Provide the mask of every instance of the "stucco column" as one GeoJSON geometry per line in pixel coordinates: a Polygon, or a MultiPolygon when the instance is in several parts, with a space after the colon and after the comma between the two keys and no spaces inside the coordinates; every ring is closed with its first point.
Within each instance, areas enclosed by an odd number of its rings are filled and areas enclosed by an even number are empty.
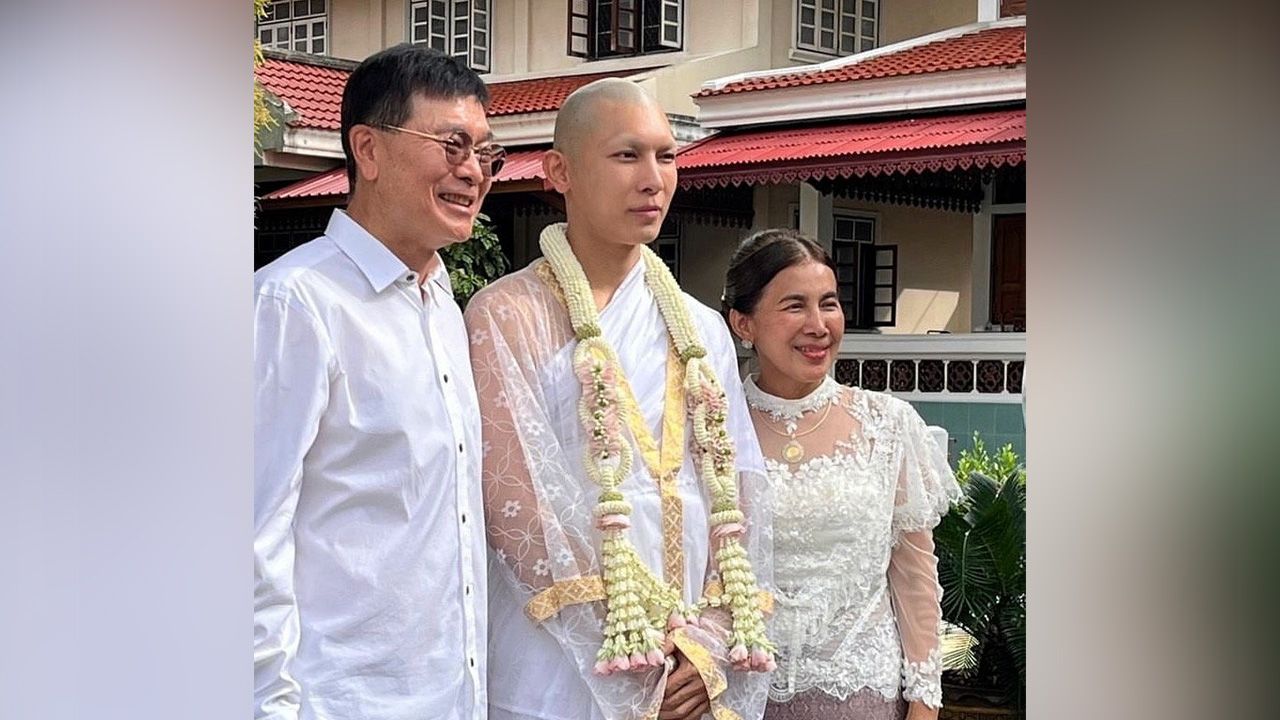
{"type": "Polygon", "coordinates": [[[972,280],[972,293],[970,297],[971,313],[971,330],[976,331],[985,330],[990,317],[991,277],[991,248],[992,226],[991,197],[992,191],[991,182],[984,182],[983,187],[983,196],[979,210],[973,217],[972,258],[971,274],[972,280]]]}
{"type": "Polygon", "coordinates": [[[799,230],[806,235],[817,240],[830,252],[833,238],[833,207],[832,196],[821,192],[810,184],[806,182],[799,185],[799,230]]]}

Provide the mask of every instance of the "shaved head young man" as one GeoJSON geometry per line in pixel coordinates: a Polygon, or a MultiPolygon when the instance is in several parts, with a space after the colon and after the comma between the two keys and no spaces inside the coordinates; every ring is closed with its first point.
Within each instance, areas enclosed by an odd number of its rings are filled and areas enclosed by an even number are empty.
{"type": "Polygon", "coordinates": [[[634,83],[608,78],[583,86],[567,98],[557,116],[553,148],[544,155],[545,176],[565,200],[567,223],[549,226],[540,237],[545,257],[494,283],[471,299],[466,315],[486,449],[482,472],[490,547],[496,558],[490,589],[490,717],[494,720],[641,720],[696,720],[706,714],[752,720],[763,715],[768,677],[730,650],[733,621],[719,601],[723,588],[715,555],[721,533],[712,537],[712,494],[702,476],[702,448],[692,430],[695,400],[683,387],[691,367],[723,384],[726,407],[721,416],[745,520],[745,545],[759,583],[770,577],[761,536],[768,536],[762,460],[741,390],[733,344],[720,315],[680,290],[647,246],[658,236],[677,186],[676,142],[666,116],[655,100],[634,83]],[[629,612],[647,613],[648,622],[628,625],[650,644],[624,649],[617,620],[629,612]],[[641,592],[640,610],[625,611],[629,587],[663,588],[663,602],[641,592]],[[598,463],[613,466],[620,451],[632,458],[602,480],[598,463]],[[676,336],[695,338],[696,350],[677,345],[676,336]]]}

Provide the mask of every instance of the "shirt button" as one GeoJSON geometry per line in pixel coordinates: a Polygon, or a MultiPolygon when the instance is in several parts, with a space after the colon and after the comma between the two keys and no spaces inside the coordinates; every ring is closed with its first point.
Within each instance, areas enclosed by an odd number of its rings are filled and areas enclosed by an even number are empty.
{"type": "Polygon", "coordinates": [[[470,657],[472,658],[469,658],[469,663],[471,667],[475,667],[475,661],[474,657],[470,657]]]}
{"type": "Polygon", "coordinates": [[[470,595],[471,589],[470,585],[466,585],[465,587],[464,585],[464,595],[470,595]]]}
{"type": "Polygon", "coordinates": [[[443,380],[446,384],[449,380],[448,375],[444,373],[443,378],[443,380]]]}
{"type": "Polygon", "coordinates": [[[460,453],[463,453],[463,446],[461,443],[458,445],[458,449],[460,453]]]}
{"type": "Polygon", "coordinates": [[[464,525],[467,521],[467,516],[464,512],[461,515],[461,521],[464,525]]]}
{"type": "Polygon", "coordinates": [[[411,283],[416,281],[417,277],[415,273],[411,272],[405,275],[405,281],[411,283]]]}

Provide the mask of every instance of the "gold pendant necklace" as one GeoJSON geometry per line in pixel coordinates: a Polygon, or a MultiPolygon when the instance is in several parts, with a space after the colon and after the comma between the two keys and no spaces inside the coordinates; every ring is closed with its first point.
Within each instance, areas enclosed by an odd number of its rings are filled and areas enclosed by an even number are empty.
{"type": "Polygon", "coordinates": [[[834,403],[828,404],[822,416],[811,428],[799,433],[794,431],[782,432],[765,423],[766,428],[777,434],[788,438],[788,442],[782,447],[782,456],[785,461],[791,464],[796,464],[802,461],[806,456],[805,448],[798,439],[814,432],[824,423],[834,403]]]}

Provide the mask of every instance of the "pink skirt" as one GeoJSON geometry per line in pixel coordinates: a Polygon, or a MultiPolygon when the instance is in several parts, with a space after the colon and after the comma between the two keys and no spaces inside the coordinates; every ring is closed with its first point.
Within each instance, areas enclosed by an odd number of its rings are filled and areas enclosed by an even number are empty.
{"type": "Polygon", "coordinates": [[[790,701],[783,703],[769,702],[763,715],[764,720],[905,720],[909,704],[903,699],[886,700],[880,693],[870,689],[864,689],[841,701],[815,689],[795,695],[790,701]]]}

